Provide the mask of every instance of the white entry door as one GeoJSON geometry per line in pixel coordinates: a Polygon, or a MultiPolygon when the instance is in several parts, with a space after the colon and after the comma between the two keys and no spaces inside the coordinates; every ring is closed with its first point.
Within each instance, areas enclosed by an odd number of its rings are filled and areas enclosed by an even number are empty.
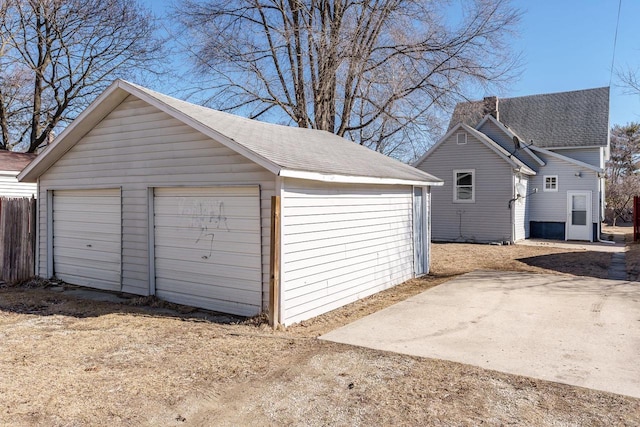
{"type": "Polygon", "coordinates": [[[591,241],[592,236],[591,205],[591,191],[567,191],[567,217],[566,240],[582,240],[591,241]]]}

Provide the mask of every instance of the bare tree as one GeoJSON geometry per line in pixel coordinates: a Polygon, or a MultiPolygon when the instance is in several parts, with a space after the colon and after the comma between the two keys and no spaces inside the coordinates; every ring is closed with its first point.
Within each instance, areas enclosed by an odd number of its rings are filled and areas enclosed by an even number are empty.
{"type": "Polygon", "coordinates": [[[606,196],[607,206],[609,211],[608,220],[615,226],[618,218],[628,222],[630,215],[631,203],[634,196],[640,196],[640,140],[640,123],[630,123],[625,126],[615,125],[611,131],[611,154],[607,165],[606,196]]]}
{"type": "Polygon", "coordinates": [[[239,110],[251,117],[292,122],[299,126],[324,130],[348,137],[381,152],[401,157],[407,157],[407,143],[440,122],[436,117],[439,107],[449,107],[478,85],[494,89],[514,75],[520,59],[509,50],[509,39],[519,21],[519,12],[511,7],[508,0],[471,0],[463,2],[457,14],[452,13],[450,2],[443,0],[183,0],[173,15],[180,23],[197,70],[202,77],[210,77],[212,96],[205,101],[225,110],[239,110]]]}
{"type": "Polygon", "coordinates": [[[640,71],[629,67],[627,68],[621,68],[616,70],[617,77],[619,78],[625,88],[626,87],[628,93],[631,94],[640,95],[640,71]]]}
{"type": "Polygon", "coordinates": [[[0,149],[7,150],[10,137],[10,131],[9,123],[14,123],[21,114],[20,107],[15,107],[19,100],[24,98],[24,92],[22,89],[26,83],[24,74],[18,68],[13,66],[12,61],[7,53],[10,49],[9,43],[11,38],[8,32],[5,24],[8,18],[9,3],[3,2],[0,6],[0,35],[0,149]]]}
{"type": "Polygon", "coordinates": [[[136,71],[153,69],[162,44],[154,36],[154,22],[149,12],[141,8],[135,0],[3,0],[3,6],[0,10],[0,108],[1,149],[17,148],[32,152],[48,140],[54,129],[72,119],[100,92],[116,77],[132,77],[136,71]]]}

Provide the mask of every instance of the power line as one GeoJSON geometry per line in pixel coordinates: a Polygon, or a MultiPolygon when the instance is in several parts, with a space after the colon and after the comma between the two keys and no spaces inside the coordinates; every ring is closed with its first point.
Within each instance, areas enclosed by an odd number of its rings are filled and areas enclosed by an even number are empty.
{"type": "Polygon", "coordinates": [[[611,63],[610,76],[609,86],[611,86],[612,81],[612,77],[615,61],[615,56],[617,43],[619,24],[620,19],[621,7],[622,0],[619,0],[619,4],[618,9],[616,26],[615,33],[613,48],[612,61],[611,63]]]}

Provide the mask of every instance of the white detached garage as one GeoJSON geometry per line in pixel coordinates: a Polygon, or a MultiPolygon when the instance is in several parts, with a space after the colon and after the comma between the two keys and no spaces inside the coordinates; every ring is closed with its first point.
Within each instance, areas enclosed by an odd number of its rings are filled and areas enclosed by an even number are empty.
{"type": "Polygon", "coordinates": [[[307,319],[428,272],[429,262],[429,216],[430,185],[441,185],[440,179],[327,132],[268,124],[201,107],[119,80],[98,97],[19,177],[21,181],[38,183],[38,245],[35,269],[40,276],[58,278],[72,284],[142,295],[156,295],[165,300],[249,317],[268,310],[274,322],[288,324],[307,319]]]}

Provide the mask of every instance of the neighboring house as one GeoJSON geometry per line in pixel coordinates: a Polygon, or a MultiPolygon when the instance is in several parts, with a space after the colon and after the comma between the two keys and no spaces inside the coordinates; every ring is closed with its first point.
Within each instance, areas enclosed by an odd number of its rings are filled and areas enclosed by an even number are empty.
{"type": "Polygon", "coordinates": [[[14,152],[4,150],[0,150],[0,197],[31,197],[36,195],[37,184],[33,183],[22,183],[18,182],[17,176],[23,168],[29,164],[36,156],[35,154],[14,152]]]}
{"type": "Polygon", "coordinates": [[[432,193],[432,240],[438,241],[485,242],[513,242],[526,238],[593,241],[598,239],[604,214],[604,167],[609,155],[609,87],[594,89],[502,99],[490,96],[482,101],[457,104],[450,123],[449,132],[413,165],[422,170],[428,170],[445,181],[444,186],[432,193]]]}
{"type": "Polygon", "coordinates": [[[19,177],[22,181],[39,183],[37,274],[48,278],[53,276],[73,284],[143,295],[155,295],[168,301],[247,316],[269,310],[279,323],[290,324],[312,317],[429,272],[429,241],[430,185],[441,185],[440,179],[327,132],[269,124],[201,107],[120,80],[108,87],[19,177]]]}

